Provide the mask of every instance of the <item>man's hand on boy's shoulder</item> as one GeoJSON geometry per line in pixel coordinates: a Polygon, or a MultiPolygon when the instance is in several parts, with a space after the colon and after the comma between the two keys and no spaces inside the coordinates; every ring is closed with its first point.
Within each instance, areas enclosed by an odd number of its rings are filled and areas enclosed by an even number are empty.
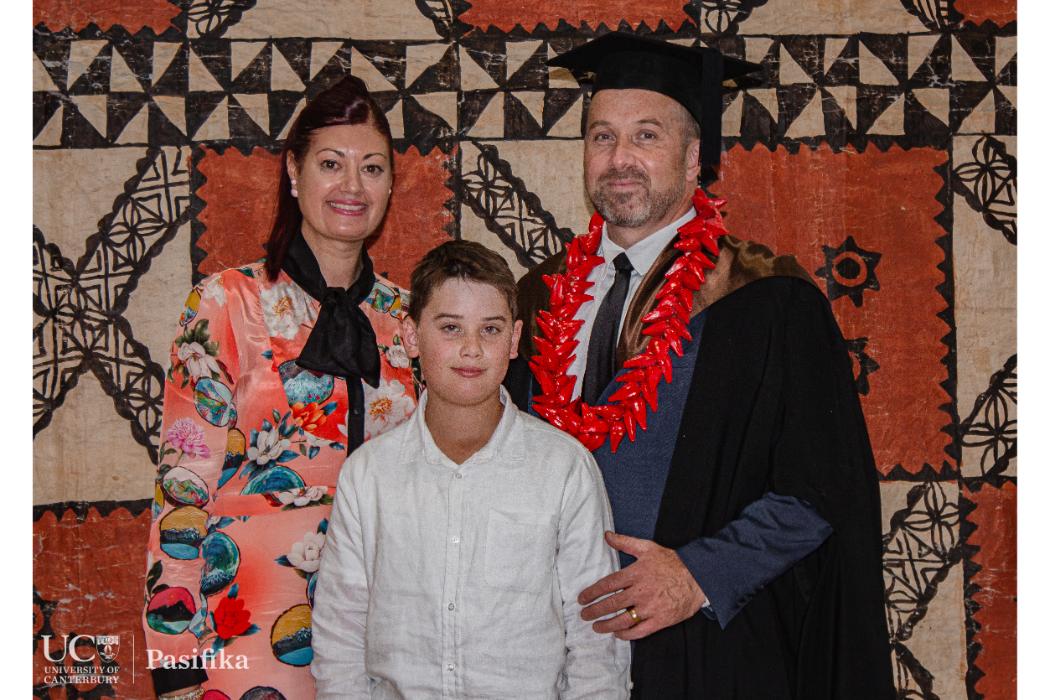
{"type": "Polygon", "coordinates": [[[696,614],[707,598],[676,552],[650,541],[606,531],[605,537],[608,544],[614,548],[635,557],[636,561],[619,571],[604,577],[581,592],[577,600],[582,605],[581,618],[587,621],[596,620],[622,610],[614,617],[594,623],[593,628],[598,633],[614,633],[617,638],[625,640],[636,640],[689,618],[696,614]],[[593,601],[614,592],[598,602],[593,601]]]}

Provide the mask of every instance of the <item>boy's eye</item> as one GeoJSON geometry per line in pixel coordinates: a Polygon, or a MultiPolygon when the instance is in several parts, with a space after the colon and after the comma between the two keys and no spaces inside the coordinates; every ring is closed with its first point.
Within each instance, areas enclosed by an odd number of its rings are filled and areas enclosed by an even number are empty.
{"type": "Polygon", "coordinates": [[[444,324],[441,328],[442,331],[448,333],[453,333],[458,331],[459,327],[455,324],[444,324]]]}
{"type": "Polygon", "coordinates": [[[483,328],[483,333],[490,335],[495,335],[501,333],[502,328],[498,326],[491,325],[483,328]]]}

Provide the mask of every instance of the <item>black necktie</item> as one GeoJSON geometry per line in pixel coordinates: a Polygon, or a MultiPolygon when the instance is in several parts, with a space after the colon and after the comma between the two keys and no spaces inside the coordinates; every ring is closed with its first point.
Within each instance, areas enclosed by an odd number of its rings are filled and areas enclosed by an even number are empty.
{"type": "Polygon", "coordinates": [[[594,406],[614,375],[617,332],[627,294],[633,268],[626,254],[621,252],[613,261],[616,271],[616,278],[611,288],[600,304],[590,336],[582,394],[584,402],[594,406]]]}

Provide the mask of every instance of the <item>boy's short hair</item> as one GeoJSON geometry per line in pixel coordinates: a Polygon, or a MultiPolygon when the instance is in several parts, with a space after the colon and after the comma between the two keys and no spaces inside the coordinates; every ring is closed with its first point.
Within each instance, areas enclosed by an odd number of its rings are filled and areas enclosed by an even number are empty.
{"type": "Polygon", "coordinates": [[[460,279],[493,286],[503,295],[509,306],[512,320],[517,320],[517,288],[515,279],[506,261],[499,255],[479,243],[465,240],[452,240],[438,246],[427,253],[414,269],[411,276],[409,315],[414,321],[419,322],[421,313],[435,290],[448,279],[460,279]]]}

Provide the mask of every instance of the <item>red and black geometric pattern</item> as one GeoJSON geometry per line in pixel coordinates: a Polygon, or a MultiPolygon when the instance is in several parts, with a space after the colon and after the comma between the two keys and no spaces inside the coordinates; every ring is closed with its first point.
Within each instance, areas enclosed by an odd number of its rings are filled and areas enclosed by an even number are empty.
{"type": "MultiPolygon", "coordinates": [[[[877,31],[828,32],[820,25],[798,34],[748,30],[784,10],[767,0],[708,0],[504,3],[497,0],[418,0],[387,3],[430,33],[332,36],[317,2],[304,0],[302,12],[317,12],[315,32],[283,37],[280,28],[247,38],[236,31],[274,0],[141,0],[122,4],[99,0],[38,0],[34,5],[34,148],[40,151],[139,149],[142,154],[104,216],[74,255],[57,232],[34,226],[34,434],[36,442],[72,439],[47,428],[87,373],[96,378],[142,451],[142,464],[156,460],[164,357],[156,357],[127,316],[129,297],[188,223],[190,282],[257,256],[271,215],[281,141],[301,104],[348,71],[364,78],[392,124],[396,149],[394,205],[371,252],[380,272],[403,284],[416,258],[442,240],[470,235],[525,270],[557,252],[586,222],[567,216],[584,192],[552,185],[536,172],[579,168],[579,128],[588,98],[584,87],[548,61],[587,39],[615,28],[692,45],[709,45],[762,65],[762,71],[730,88],[723,99],[725,155],[716,194],[726,197],[729,231],[795,255],[827,293],[846,337],[883,484],[887,616],[901,697],[1012,698],[1014,687],[1016,443],[1016,355],[985,361],[960,332],[959,289],[1005,282],[979,277],[959,258],[963,233],[990,247],[1016,245],[1016,9],[1013,0],[871,0],[841,4],[862,17],[893,17],[901,31],[877,31]],[[522,143],[558,146],[565,162],[541,163],[522,143]],[[931,646],[930,628],[955,632],[958,643],[931,646]],[[959,377],[982,376],[981,390],[961,396],[959,377]]],[[[126,500],[37,504],[34,543],[38,563],[34,584],[34,652],[41,669],[40,635],[112,630],[138,639],[149,494],[127,493],[126,500]]],[[[149,697],[149,681],[141,673],[119,697],[149,697]]],[[[68,687],[66,697],[109,697],[110,688],[68,687]]],[[[35,696],[57,697],[38,676],[35,696]]]]}

